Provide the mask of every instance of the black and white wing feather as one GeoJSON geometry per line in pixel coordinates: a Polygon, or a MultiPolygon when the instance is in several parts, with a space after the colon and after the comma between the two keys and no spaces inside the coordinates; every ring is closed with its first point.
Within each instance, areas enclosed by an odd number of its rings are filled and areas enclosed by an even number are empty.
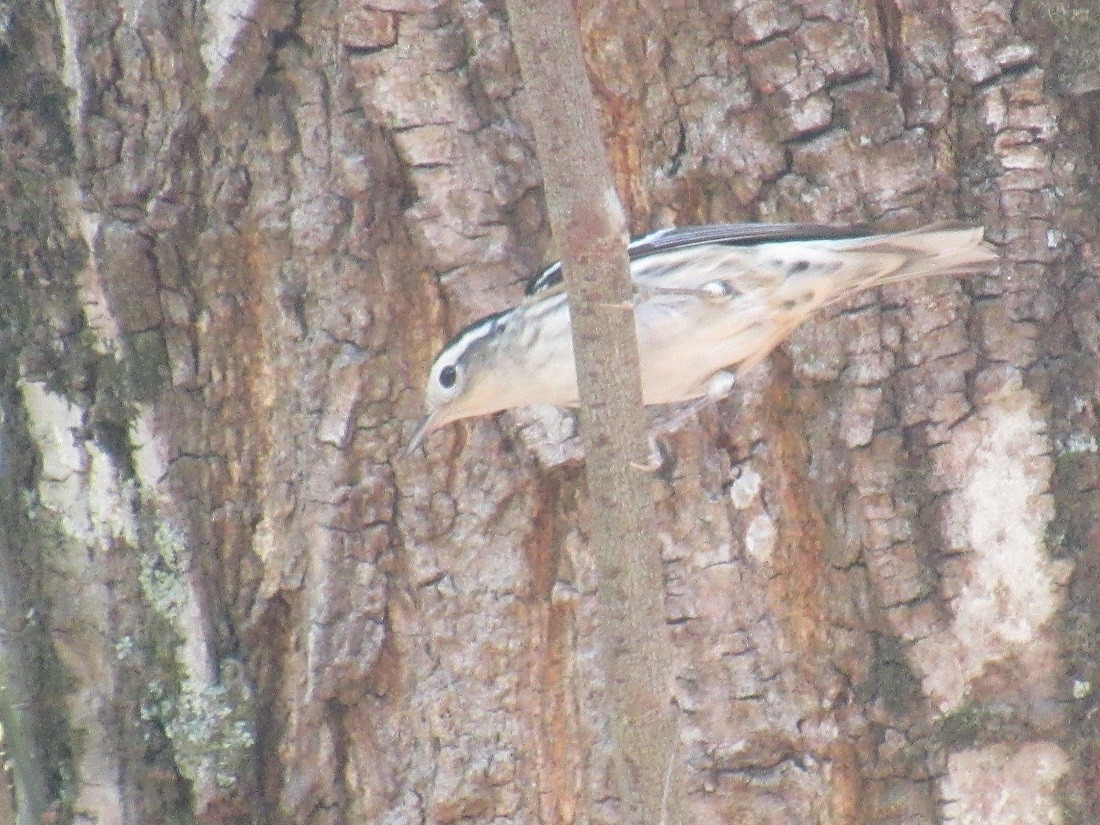
{"type": "MultiPolygon", "coordinates": [[[[842,227],[786,223],[765,224],[716,224],[683,228],[668,228],[659,230],[632,240],[627,249],[632,263],[660,254],[706,245],[734,247],[746,247],[775,242],[851,239],[873,234],[865,227],[842,227]]],[[[557,287],[563,282],[561,262],[555,262],[529,280],[525,288],[525,295],[530,297],[557,287]]]]}

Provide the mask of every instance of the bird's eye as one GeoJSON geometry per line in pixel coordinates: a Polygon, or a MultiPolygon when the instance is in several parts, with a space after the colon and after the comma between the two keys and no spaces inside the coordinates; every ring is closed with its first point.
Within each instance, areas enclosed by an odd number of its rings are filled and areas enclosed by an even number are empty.
{"type": "Polygon", "coordinates": [[[445,389],[451,388],[455,383],[457,379],[457,369],[452,365],[448,365],[442,369],[439,375],[439,384],[445,389]]]}

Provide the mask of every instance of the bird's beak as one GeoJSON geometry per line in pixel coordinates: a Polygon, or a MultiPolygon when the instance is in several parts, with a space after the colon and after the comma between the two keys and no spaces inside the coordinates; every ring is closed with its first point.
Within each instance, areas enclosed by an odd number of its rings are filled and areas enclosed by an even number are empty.
{"type": "Polygon", "coordinates": [[[410,455],[420,444],[425,437],[437,427],[435,413],[430,412],[421,420],[408,444],[403,452],[405,456],[410,455]]]}

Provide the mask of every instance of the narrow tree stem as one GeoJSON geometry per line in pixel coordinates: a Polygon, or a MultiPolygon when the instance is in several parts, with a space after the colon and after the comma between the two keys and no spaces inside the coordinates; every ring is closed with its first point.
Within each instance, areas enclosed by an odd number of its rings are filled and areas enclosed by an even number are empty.
{"type": "Polygon", "coordinates": [[[587,457],[586,475],[592,513],[591,542],[599,580],[599,642],[611,692],[625,822],[634,825],[677,822],[677,772],[666,782],[678,742],[669,693],[670,644],[664,616],[663,577],[649,479],[631,464],[644,464],[649,452],[633,315],[624,218],[598,125],[596,104],[585,71],[577,22],[568,0],[508,0],[508,10],[543,175],[550,222],[561,253],[569,296],[581,403],[581,425],[587,457]]]}

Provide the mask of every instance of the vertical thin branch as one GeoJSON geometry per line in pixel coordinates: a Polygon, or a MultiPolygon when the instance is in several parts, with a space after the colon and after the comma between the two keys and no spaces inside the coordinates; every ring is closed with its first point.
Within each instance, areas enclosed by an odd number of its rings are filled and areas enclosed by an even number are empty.
{"type": "Polygon", "coordinates": [[[663,577],[648,478],[630,463],[646,461],[648,449],[625,238],[625,221],[598,126],[596,105],[585,71],[577,22],[568,0],[508,0],[510,24],[522,72],[543,175],[550,222],[560,248],[569,293],[581,404],[581,423],[587,457],[586,477],[592,509],[591,541],[598,576],[600,645],[612,696],[625,822],[636,825],[678,821],[675,792],[666,800],[666,778],[676,747],[677,732],[669,695],[670,644],[664,618],[663,577]]]}

